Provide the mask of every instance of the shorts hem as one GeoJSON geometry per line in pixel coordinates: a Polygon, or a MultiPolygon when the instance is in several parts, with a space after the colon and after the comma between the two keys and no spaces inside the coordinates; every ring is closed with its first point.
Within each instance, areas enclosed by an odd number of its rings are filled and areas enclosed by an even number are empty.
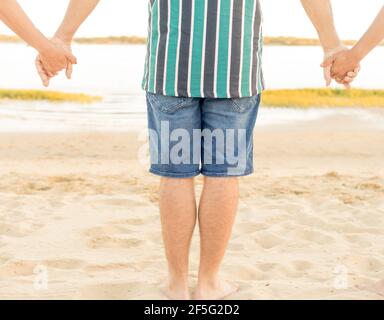
{"type": "Polygon", "coordinates": [[[241,177],[248,176],[254,173],[254,170],[249,170],[245,172],[240,174],[230,174],[227,172],[222,173],[218,172],[219,173],[214,172],[210,172],[204,171],[201,172],[202,175],[208,177],[241,177]]]}
{"type": "Polygon", "coordinates": [[[164,172],[153,169],[150,169],[149,172],[155,175],[163,177],[176,178],[189,178],[198,176],[201,172],[200,171],[196,171],[191,173],[180,173],[164,172]]]}

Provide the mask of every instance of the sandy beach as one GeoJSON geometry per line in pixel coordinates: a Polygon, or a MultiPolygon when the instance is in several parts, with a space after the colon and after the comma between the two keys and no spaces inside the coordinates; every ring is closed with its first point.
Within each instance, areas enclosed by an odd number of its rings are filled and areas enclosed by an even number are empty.
{"type": "MultiPolygon", "coordinates": [[[[159,216],[156,208],[158,178],[147,173],[145,164],[139,161],[146,147],[136,131],[124,133],[0,133],[0,299],[166,299],[156,286],[167,274],[161,239],[159,216]]],[[[237,281],[241,289],[232,299],[384,299],[384,130],[369,126],[355,119],[340,119],[335,116],[331,118],[287,125],[259,127],[255,134],[255,175],[241,180],[241,202],[237,221],[222,271],[222,276],[237,281]]],[[[196,229],[191,258],[191,289],[196,279],[199,244],[196,229]]],[[[202,179],[198,178],[197,192],[201,190],[202,179]]]]}

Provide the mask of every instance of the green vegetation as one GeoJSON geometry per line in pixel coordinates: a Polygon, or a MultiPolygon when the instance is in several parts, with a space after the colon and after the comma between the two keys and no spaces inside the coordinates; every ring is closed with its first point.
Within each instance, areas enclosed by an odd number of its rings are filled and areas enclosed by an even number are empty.
{"type": "Polygon", "coordinates": [[[101,100],[101,97],[91,96],[83,94],[69,93],[51,91],[35,90],[16,90],[0,89],[0,101],[4,99],[17,100],[39,101],[60,102],[68,102],[89,104],[101,100]]]}
{"type": "Polygon", "coordinates": [[[22,40],[16,36],[12,36],[0,35],[0,42],[21,42],[22,40]]]}
{"type": "Polygon", "coordinates": [[[264,106],[277,107],[296,107],[300,108],[319,107],[384,107],[384,90],[375,90],[353,89],[349,90],[339,89],[293,89],[291,90],[268,90],[263,94],[262,103],[264,106]]]}
{"type": "MultiPolygon", "coordinates": [[[[287,89],[283,90],[267,90],[263,93],[262,104],[268,107],[295,107],[299,108],[322,107],[384,107],[384,90],[376,90],[354,89],[349,90],[339,89],[287,89]]],[[[91,96],[84,94],[68,93],[51,91],[35,90],[14,90],[0,89],[0,101],[4,99],[34,101],[68,102],[87,104],[102,100],[102,97],[91,96]]]]}
{"type": "MultiPolygon", "coordinates": [[[[137,36],[111,36],[109,37],[81,38],[76,38],[75,41],[76,43],[85,44],[126,44],[141,45],[146,44],[146,38],[137,36]]],[[[294,46],[315,46],[320,44],[318,39],[301,38],[291,37],[265,37],[264,40],[265,45],[271,45],[294,46]]],[[[15,36],[10,36],[0,35],[0,42],[22,42],[19,38],[15,36]]],[[[357,42],[353,40],[345,40],[344,44],[349,45],[353,45],[357,42]]],[[[381,44],[384,45],[384,42],[381,44]]]]}
{"type": "MultiPolygon", "coordinates": [[[[306,38],[286,37],[265,37],[264,40],[264,44],[267,45],[272,45],[291,46],[320,46],[320,41],[317,39],[306,38]]],[[[357,42],[353,40],[345,40],[342,42],[346,45],[351,46],[353,45],[357,42]]]]}
{"type": "Polygon", "coordinates": [[[85,44],[125,44],[140,45],[144,45],[147,43],[147,39],[145,37],[131,36],[123,36],[117,37],[109,36],[111,37],[90,38],[76,38],[75,41],[76,43],[85,44]]]}

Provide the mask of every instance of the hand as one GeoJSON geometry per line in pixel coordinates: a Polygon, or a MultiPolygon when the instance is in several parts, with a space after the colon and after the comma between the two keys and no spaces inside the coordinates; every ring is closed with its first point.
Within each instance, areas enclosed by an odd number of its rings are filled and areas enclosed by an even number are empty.
{"type": "MultiPolygon", "coordinates": [[[[327,88],[332,82],[332,63],[327,63],[325,66],[324,62],[327,61],[327,62],[332,60],[330,59],[337,54],[343,52],[348,51],[348,48],[343,45],[338,45],[340,46],[330,49],[324,49],[324,61],[321,65],[324,69],[324,77],[326,84],[327,88]]],[[[340,77],[339,81],[335,80],[339,83],[343,84],[346,88],[349,88],[351,83],[355,78],[356,77],[359,70],[356,70],[356,72],[340,77]]]]}
{"type": "Polygon", "coordinates": [[[322,66],[325,68],[331,67],[331,77],[335,79],[339,82],[343,79],[347,82],[351,82],[360,70],[360,62],[352,50],[348,50],[339,52],[328,58],[323,62],[322,66]]]}
{"type": "Polygon", "coordinates": [[[48,87],[50,80],[53,76],[57,75],[57,71],[62,71],[60,70],[66,69],[66,75],[68,79],[71,79],[72,74],[73,70],[73,64],[76,64],[77,62],[76,58],[73,56],[71,48],[71,43],[62,40],[56,36],[50,40],[51,43],[55,49],[65,56],[65,60],[60,60],[56,61],[61,68],[55,72],[49,71],[49,67],[47,67],[46,61],[41,53],[37,57],[35,62],[38,73],[42,81],[44,86],[48,87]]]}

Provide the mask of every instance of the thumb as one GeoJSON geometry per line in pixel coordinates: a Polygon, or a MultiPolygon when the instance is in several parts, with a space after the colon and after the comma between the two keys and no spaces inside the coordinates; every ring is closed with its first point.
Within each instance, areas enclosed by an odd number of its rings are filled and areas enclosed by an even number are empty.
{"type": "Polygon", "coordinates": [[[44,69],[40,60],[39,56],[38,56],[35,61],[35,65],[39,76],[40,76],[43,86],[48,87],[49,85],[50,79],[48,75],[46,73],[44,69]]]}
{"type": "Polygon", "coordinates": [[[334,62],[335,61],[335,57],[333,56],[326,58],[321,65],[321,67],[325,68],[328,67],[332,66],[332,65],[334,62]]]}

